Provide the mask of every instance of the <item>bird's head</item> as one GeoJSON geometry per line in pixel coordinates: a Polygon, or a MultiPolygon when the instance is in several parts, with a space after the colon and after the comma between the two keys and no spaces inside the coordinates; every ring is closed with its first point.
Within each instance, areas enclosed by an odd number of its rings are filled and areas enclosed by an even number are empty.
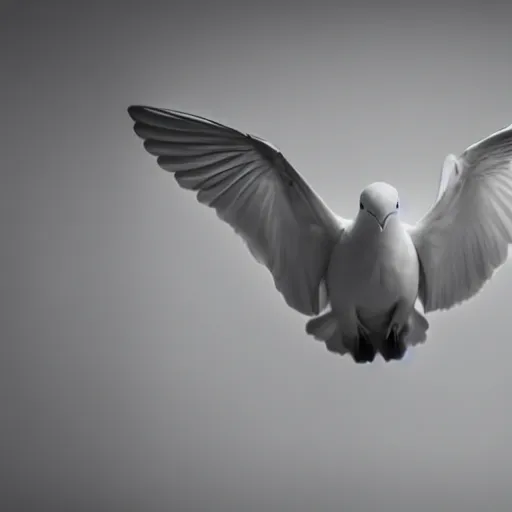
{"type": "Polygon", "coordinates": [[[386,228],[387,222],[399,212],[399,199],[397,190],[389,184],[382,182],[375,182],[368,186],[361,192],[360,199],[360,211],[358,216],[361,220],[374,222],[382,231],[386,228]]]}

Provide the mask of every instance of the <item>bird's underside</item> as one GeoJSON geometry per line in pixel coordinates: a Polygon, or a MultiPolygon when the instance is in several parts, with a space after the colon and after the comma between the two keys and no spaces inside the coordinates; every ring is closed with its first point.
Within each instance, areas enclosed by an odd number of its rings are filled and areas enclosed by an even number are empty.
{"type": "Polygon", "coordinates": [[[344,336],[342,331],[339,327],[339,322],[332,310],[309,320],[306,324],[306,332],[325,344],[326,348],[331,352],[341,355],[349,354],[356,363],[372,363],[378,353],[386,362],[403,359],[409,347],[425,342],[429,323],[417,307],[413,307],[402,329],[390,328],[398,304],[393,309],[376,316],[369,321],[364,322],[359,318],[356,337],[350,337],[344,336]]]}
{"type": "MultiPolygon", "coordinates": [[[[381,329],[373,331],[366,328],[364,322],[360,320],[357,337],[353,340],[346,340],[349,351],[355,362],[360,363],[373,362],[378,351],[381,354],[385,361],[398,360],[402,359],[406,351],[406,336],[410,329],[409,321],[400,329],[395,326],[385,331],[381,329]]],[[[395,311],[399,306],[397,303],[392,310],[387,312],[383,315],[385,319],[384,325],[390,326],[395,311]]]]}

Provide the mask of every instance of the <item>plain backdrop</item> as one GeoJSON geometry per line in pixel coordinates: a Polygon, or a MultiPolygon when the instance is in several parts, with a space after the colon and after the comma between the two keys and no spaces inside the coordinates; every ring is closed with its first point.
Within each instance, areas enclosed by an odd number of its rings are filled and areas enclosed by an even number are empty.
{"type": "Polygon", "coordinates": [[[343,217],[355,216],[362,187],[380,179],[398,187],[405,221],[416,222],[435,199],[442,159],[512,122],[512,9],[497,2],[436,3],[362,2],[203,2],[159,3],[59,2],[4,2],[0,8],[1,177],[0,190],[1,269],[0,420],[0,496],[5,512],[61,511],[330,511],[355,512],[510,511],[512,503],[511,331],[512,265],[505,266],[475,299],[448,313],[431,314],[428,342],[397,363],[356,366],[351,359],[335,356],[303,331],[306,318],[286,307],[266,269],[255,262],[237,236],[155,164],[134,134],[125,108],[134,103],[178,109],[202,115],[263,137],[275,144],[332,208],[343,217]]]}

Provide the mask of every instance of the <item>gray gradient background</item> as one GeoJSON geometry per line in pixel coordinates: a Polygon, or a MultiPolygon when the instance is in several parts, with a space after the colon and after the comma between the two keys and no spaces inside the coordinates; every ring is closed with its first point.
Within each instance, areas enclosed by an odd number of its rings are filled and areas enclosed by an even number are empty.
{"type": "Polygon", "coordinates": [[[1,204],[1,347],[0,496],[5,510],[242,511],[510,511],[512,504],[510,301],[512,297],[512,265],[505,267],[477,298],[450,313],[431,315],[429,341],[400,364],[357,366],[348,358],[335,357],[303,332],[306,318],[287,308],[265,268],[256,264],[234,233],[155,165],[133,132],[126,108],[132,102],[179,109],[207,116],[264,137],[275,143],[335,211],[347,217],[356,214],[360,189],[373,180],[387,180],[399,188],[406,221],[415,222],[433,201],[443,157],[512,122],[512,9],[493,3],[402,7],[397,3],[296,6],[216,2],[208,7],[204,1],[120,7],[93,4],[4,2],[0,15],[2,125],[1,204]]]}

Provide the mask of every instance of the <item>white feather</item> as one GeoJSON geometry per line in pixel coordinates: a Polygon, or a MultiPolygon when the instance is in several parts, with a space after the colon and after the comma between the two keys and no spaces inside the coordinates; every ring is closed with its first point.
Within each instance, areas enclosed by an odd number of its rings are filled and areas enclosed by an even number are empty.
{"type": "Polygon", "coordinates": [[[324,278],[332,249],[348,222],[335,215],[274,146],[260,138],[248,135],[213,121],[180,112],[141,106],[131,106],[128,111],[135,123],[134,130],[141,137],[148,152],[156,156],[159,166],[173,173],[180,186],[197,192],[197,200],[215,209],[219,217],[230,225],[244,239],[252,255],[271,271],[277,289],[281,292],[289,306],[307,315],[317,314],[328,305],[328,299],[324,278]]]}
{"type": "Polygon", "coordinates": [[[448,156],[443,167],[437,202],[417,225],[409,229],[421,263],[422,273],[419,295],[426,312],[447,309],[475,295],[490,278],[495,270],[505,262],[508,252],[508,246],[512,241],[512,125],[470,146],[459,158],[448,156]]]}

